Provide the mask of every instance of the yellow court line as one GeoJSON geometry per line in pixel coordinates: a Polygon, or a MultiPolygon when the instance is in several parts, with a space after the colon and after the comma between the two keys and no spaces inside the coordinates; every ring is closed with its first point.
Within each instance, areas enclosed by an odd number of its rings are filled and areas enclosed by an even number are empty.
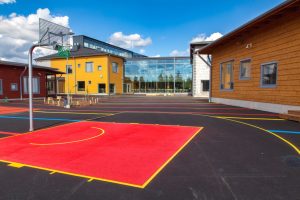
{"type": "Polygon", "coordinates": [[[143,184],[142,188],[144,188],[160,173],[174,158],[189,144],[198,134],[198,132],[199,134],[202,129],[203,131],[203,127],[200,127],[189,140],[184,143],[184,145],[183,145],[167,160],[154,174],[143,184]]]}
{"type": "Polygon", "coordinates": [[[285,119],[273,118],[255,118],[239,117],[235,117],[219,116],[214,116],[217,118],[230,119],[234,119],[249,120],[260,120],[265,121],[263,120],[268,121],[285,121],[285,119]]]}
{"type": "Polygon", "coordinates": [[[48,113],[52,114],[50,113],[59,114],[75,114],[79,115],[77,114],[82,115],[111,115],[116,113],[91,113],[75,112],[61,112],[57,111],[53,112],[49,111],[51,112],[45,111],[34,111],[37,113],[48,113]]]}
{"type": "Polygon", "coordinates": [[[95,136],[89,138],[78,140],[66,142],[56,143],[47,143],[43,144],[37,143],[29,143],[32,145],[41,146],[45,146],[60,145],[68,144],[77,143],[90,140],[94,139],[101,136],[105,134],[105,130],[102,129],[97,127],[90,127],[96,129],[101,130],[101,133],[95,136]]]}
{"type": "Polygon", "coordinates": [[[51,129],[63,126],[72,124],[81,122],[83,121],[75,121],[77,122],[66,123],[68,124],[63,124],[55,126],[53,126],[49,127],[36,130],[35,130],[31,132],[27,132],[16,135],[8,136],[9,137],[4,137],[0,138],[0,140],[4,140],[10,138],[17,137],[27,134],[25,135],[36,133],[40,131],[45,130],[51,129]]]}
{"type": "MultiPolygon", "coordinates": [[[[256,128],[257,129],[261,130],[270,134],[274,136],[282,141],[291,147],[300,155],[300,149],[295,145],[289,141],[282,137],[276,134],[261,127],[251,124],[244,122],[239,121],[231,119],[221,118],[218,119],[223,119],[225,120],[234,122],[245,125],[256,128]]],[[[219,117],[210,116],[210,117],[217,118],[219,117]]]]}
{"type": "MultiPolygon", "coordinates": [[[[122,185],[127,186],[143,189],[144,187],[140,185],[133,184],[117,181],[100,178],[99,178],[88,176],[77,174],[67,172],[58,170],[55,170],[56,173],[58,173],[73,176],[83,178],[90,180],[91,179],[106,182],[122,185]]],[[[46,168],[40,167],[35,166],[26,164],[20,163],[4,160],[0,160],[0,162],[7,163],[7,164],[11,164],[13,163],[17,165],[24,165],[22,166],[27,167],[42,170],[46,171],[53,172],[53,169],[46,168]]]]}

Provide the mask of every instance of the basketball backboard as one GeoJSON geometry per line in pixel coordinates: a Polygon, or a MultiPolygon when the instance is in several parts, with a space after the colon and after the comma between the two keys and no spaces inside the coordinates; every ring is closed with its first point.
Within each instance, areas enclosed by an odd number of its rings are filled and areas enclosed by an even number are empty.
{"type": "Polygon", "coordinates": [[[70,30],[70,28],[54,23],[44,19],[40,18],[39,21],[39,45],[44,46],[53,46],[57,45],[62,46],[69,46],[70,38],[70,37],[72,34],[70,30]]]}

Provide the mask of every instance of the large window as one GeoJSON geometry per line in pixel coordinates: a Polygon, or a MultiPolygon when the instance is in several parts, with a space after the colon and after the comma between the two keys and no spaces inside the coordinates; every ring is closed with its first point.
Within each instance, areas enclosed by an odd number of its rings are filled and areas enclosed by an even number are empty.
{"type": "Polygon", "coordinates": [[[1,78],[0,80],[0,95],[4,94],[3,93],[3,83],[1,78]]]}
{"type": "Polygon", "coordinates": [[[192,86],[192,66],[190,63],[190,57],[182,57],[178,58],[170,57],[168,58],[141,58],[127,59],[125,66],[125,74],[124,83],[130,85],[131,90],[135,93],[187,93],[191,92],[192,86]]]}
{"type": "Polygon", "coordinates": [[[118,73],[118,63],[114,62],[112,64],[112,70],[114,73],[118,73]]]}
{"type": "Polygon", "coordinates": [[[77,84],[77,90],[80,91],[85,91],[85,81],[78,81],[77,84]]]}
{"type": "Polygon", "coordinates": [[[240,64],[240,78],[241,80],[245,80],[250,79],[251,75],[250,76],[251,70],[251,60],[249,59],[245,60],[242,60],[240,64]]]}
{"type": "Polygon", "coordinates": [[[273,62],[272,63],[268,63],[264,64],[261,65],[261,86],[264,87],[275,87],[277,83],[277,63],[273,62]]]}
{"type": "MultiPolygon", "coordinates": [[[[32,80],[32,90],[33,94],[39,94],[40,92],[40,79],[37,77],[33,77],[32,80]]],[[[29,93],[28,88],[29,88],[28,85],[28,77],[23,77],[24,93],[27,94],[29,93]]]]}
{"type": "Polygon", "coordinates": [[[86,65],[86,72],[93,72],[93,62],[87,62],[86,65]]]}
{"type": "Polygon", "coordinates": [[[223,90],[232,90],[233,88],[233,61],[229,61],[221,64],[220,69],[220,76],[221,74],[220,81],[220,89],[223,90]]]}
{"type": "Polygon", "coordinates": [[[66,73],[68,74],[72,74],[72,65],[66,65],[66,73]]]}

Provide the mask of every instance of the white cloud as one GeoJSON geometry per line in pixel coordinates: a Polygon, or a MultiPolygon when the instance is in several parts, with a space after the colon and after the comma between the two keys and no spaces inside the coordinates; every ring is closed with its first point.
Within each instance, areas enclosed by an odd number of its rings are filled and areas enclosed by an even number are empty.
{"type": "Polygon", "coordinates": [[[184,51],[174,50],[168,55],[176,57],[179,56],[188,56],[189,54],[189,49],[188,49],[184,51]]]}
{"type": "Polygon", "coordinates": [[[140,51],[140,54],[145,54],[146,50],[144,49],[140,49],[139,53],[140,51]]]}
{"type": "Polygon", "coordinates": [[[222,37],[223,35],[221,33],[217,32],[215,33],[213,33],[209,36],[208,37],[204,34],[200,34],[192,39],[190,43],[200,42],[205,41],[214,41],[222,37]]]}
{"type": "Polygon", "coordinates": [[[112,34],[109,39],[109,43],[120,47],[129,49],[138,48],[142,48],[148,46],[152,44],[152,40],[150,37],[144,38],[139,34],[134,34],[126,35],[121,32],[116,32],[112,34]]]}
{"type": "Polygon", "coordinates": [[[15,3],[17,1],[15,0],[0,0],[0,4],[4,4],[15,3]]]}
{"type": "MultiPolygon", "coordinates": [[[[44,9],[38,9],[36,13],[26,16],[20,15],[13,13],[8,16],[0,16],[0,57],[7,60],[23,62],[27,62],[27,52],[31,45],[37,42],[39,35],[38,31],[39,21],[39,17],[64,26],[69,26],[69,16],[55,16],[51,14],[49,8],[44,9]]],[[[45,55],[54,52],[47,49],[38,48],[33,52],[35,53],[34,57],[45,55]]]]}
{"type": "Polygon", "coordinates": [[[159,54],[156,55],[152,57],[161,57],[161,55],[159,54]]]}

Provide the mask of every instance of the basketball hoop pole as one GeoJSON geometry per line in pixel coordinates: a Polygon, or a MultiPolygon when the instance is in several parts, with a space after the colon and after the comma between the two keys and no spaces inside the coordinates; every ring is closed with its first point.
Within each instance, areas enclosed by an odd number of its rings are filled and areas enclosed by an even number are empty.
{"type": "Polygon", "coordinates": [[[33,51],[36,47],[49,46],[47,45],[35,44],[34,46],[33,44],[29,50],[29,55],[28,60],[29,58],[28,67],[28,86],[29,104],[29,132],[30,132],[34,131],[33,116],[33,94],[32,73],[32,57],[33,51]]]}
{"type": "Polygon", "coordinates": [[[32,132],[34,130],[33,119],[33,97],[32,84],[32,55],[34,48],[38,47],[40,45],[32,45],[29,51],[29,58],[28,75],[28,85],[29,103],[29,132],[32,132]]]}

